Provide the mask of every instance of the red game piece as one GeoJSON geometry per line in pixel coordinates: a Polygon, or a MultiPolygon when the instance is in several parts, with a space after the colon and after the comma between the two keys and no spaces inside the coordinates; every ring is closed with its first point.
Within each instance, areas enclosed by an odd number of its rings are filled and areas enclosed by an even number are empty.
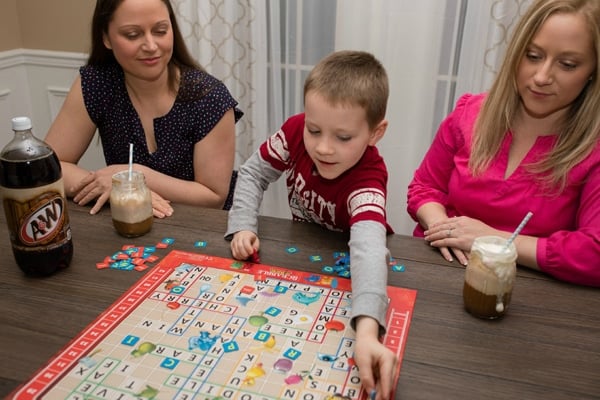
{"type": "Polygon", "coordinates": [[[260,263],[260,258],[256,249],[255,248],[252,254],[247,260],[253,263],[260,263]]]}

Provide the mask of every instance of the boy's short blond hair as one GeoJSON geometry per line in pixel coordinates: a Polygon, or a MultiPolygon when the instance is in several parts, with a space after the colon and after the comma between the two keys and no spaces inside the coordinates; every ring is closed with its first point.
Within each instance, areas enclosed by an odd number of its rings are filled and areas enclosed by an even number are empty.
{"type": "Polygon", "coordinates": [[[329,102],[334,105],[340,104],[357,105],[364,109],[369,127],[373,129],[385,118],[389,89],[388,77],[384,67],[373,55],[367,52],[346,50],[332,53],[320,61],[311,71],[304,84],[304,99],[309,91],[316,91],[329,102]]]}

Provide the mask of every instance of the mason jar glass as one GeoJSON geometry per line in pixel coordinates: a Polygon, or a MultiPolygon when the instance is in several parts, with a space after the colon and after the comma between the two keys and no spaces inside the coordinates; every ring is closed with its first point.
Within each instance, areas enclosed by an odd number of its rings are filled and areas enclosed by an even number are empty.
{"type": "Polygon", "coordinates": [[[465,273],[465,277],[463,289],[463,297],[465,309],[474,316],[487,319],[493,319],[501,317],[505,314],[511,300],[516,273],[516,262],[517,254],[514,242],[507,246],[507,239],[495,236],[484,236],[474,239],[465,273]]]}
{"type": "Polygon", "coordinates": [[[114,227],[119,234],[125,237],[137,237],[143,235],[151,230],[153,223],[153,214],[151,193],[146,184],[144,176],[140,171],[132,171],[131,180],[129,176],[129,171],[122,171],[113,175],[112,180],[112,188],[110,198],[110,207],[114,227]]]}

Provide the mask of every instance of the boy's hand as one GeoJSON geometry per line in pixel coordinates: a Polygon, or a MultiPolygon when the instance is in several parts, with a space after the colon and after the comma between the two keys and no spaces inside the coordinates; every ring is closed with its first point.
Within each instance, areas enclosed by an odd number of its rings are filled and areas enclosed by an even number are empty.
{"type": "Polygon", "coordinates": [[[376,390],[376,400],[386,400],[391,399],[391,394],[393,389],[394,379],[398,362],[396,355],[388,348],[378,340],[379,324],[375,319],[368,317],[359,317],[356,323],[356,345],[354,357],[362,384],[367,393],[370,394],[376,390]]]}
{"type": "Polygon", "coordinates": [[[258,236],[254,232],[250,231],[239,231],[234,234],[230,245],[232,254],[235,259],[240,260],[245,260],[252,256],[255,252],[258,253],[260,246],[260,242],[258,236]]]}

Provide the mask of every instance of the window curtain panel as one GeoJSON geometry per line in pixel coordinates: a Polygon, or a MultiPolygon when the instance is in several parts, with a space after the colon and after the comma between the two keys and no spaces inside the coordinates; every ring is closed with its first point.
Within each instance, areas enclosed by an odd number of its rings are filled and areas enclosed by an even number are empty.
{"type": "Polygon", "coordinates": [[[457,78],[457,88],[454,100],[455,102],[462,93],[477,93],[486,91],[490,88],[503,59],[507,44],[513,29],[520,18],[531,4],[533,0],[479,0],[477,1],[469,1],[465,21],[464,31],[466,32],[462,40],[460,58],[460,65],[457,78]]]}
{"type": "MultiPolygon", "coordinates": [[[[439,123],[452,108],[457,98],[465,92],[480,92],[489,87],[500,63],[510,30],[532,0],[368,0],[172,0],[187,44],[193,55],[209,72],[224,82],[238,101],[245,114],[237,126],[236,167],[244,162],[268,136],[277,130],[287,117],[303,110],[302,88],[305,77],[318,60],[332,51],[344,49],[364,50],[373,53],[387,68],[391,89],[387,115],[389,129],[378,147],[385,158],[389,172],[387,217],[397,233],[411,234],[414,224],[406,212],[406,191],[413,174],[430,144],[439,123]]],[[[263,215],[289,217],[285,181],[281,179],[265,193],[261,211],[263,215]]]]}
{"type": "Polygon", "coordinates": [[[267,111],[266,82],[267,72],[265,6],[265,1],[219,0],[172,0],[179,25],[189,50],[195,58],[210,74],[223,81],[239,104],[245,115],[236,125],[236,167],[243,163],[262,141],[258,133],[268,132],[266,120],[267,111]]]}

